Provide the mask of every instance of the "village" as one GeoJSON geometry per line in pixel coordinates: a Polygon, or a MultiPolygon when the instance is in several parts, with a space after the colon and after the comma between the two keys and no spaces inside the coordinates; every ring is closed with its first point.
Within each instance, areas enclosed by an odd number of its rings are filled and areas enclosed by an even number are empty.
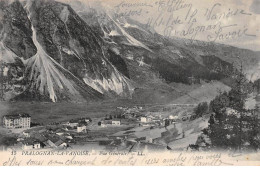
{"type": "MultiPolygon", "coordinates": [[[[175,147],[170,145],[175,145],[174,142],[181,142],[182,138],[186,140],[185,135],[194,135],[194,139],[199,135],[192,132],[196,127],[190,125],[190,120],[192,119],[192,115],[185,116],[176,114],[151,113],[146,111],[143,107],[134,106],[132,107],[118,107],[111,114],[107,114],[101,118],[97,118],[83,117],[72,119],[68,121],[58,122],[46,125],[40,125],[32,121],[30,114],[23,114],[7,115],[3,116],[3,129],[7,131],[8,134],[14,138],[13,144],[8,146],[3,146],[2,150],[8,150],[12,149],[19,150],[68,150],[66,149],[93,151],[125,151],[129,152],[142,151],[162,151],[174,149],[180,149],[187,148],[188,145],[183,145],[175,147]]],[[[200,126],[195,130],[199,131],[205,127],[207,121],[205,121],[205,125],[200,126]]]]}

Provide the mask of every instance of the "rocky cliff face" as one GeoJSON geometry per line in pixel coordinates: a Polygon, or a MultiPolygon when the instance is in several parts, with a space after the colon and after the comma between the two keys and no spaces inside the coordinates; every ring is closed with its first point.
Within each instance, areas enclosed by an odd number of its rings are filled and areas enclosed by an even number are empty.
{"type": "Polygon", "coordinates": [[[80,2],[69,5],[52,0],[38,0],[14,1],[2,0],[0,4],[0,25],[1,33],[0,40],[1,60],[6,63],[9,80],[9,87],[5,95],[7,99],[21,100],[33,99],[53,101],[72,100],[80,101],[116,97],[147,96],[156,95],[156,97],[163,95],[170,99],[172,91],[176,97],[184,94],[176,91],[172,83],[179,83],[188,85],[202,81],[220,80],[232,78],[232,74],[239,65],[236,59],[237,54],[248,72],[257,73],[258,69],[250,69],[258,66],[259,58],[257,54],[251,51],[223,45],[196,41],[192,43],[182,39],[169,39],[155,33],[148,27],[128,18],[117,18],[112,11],[100,8],[97,10],[93,8],[82,8],[80,2]]]}
{"type": "MultiPolygon", "coordinates": [[[[106,55],[108,50],[103,43],[101,37],[85,22],[76,14],[70,6],[54,1],[26,1],[23,3],[16,1],[10,4],[6,1],[2,1],[3,18],[2,25],[2,45],[3,51],[9,52],[6,62],[13,63],[14,61],[10,61],[11,57],[15,58],[20,61],[20,66],[25,66],[20,82],[25,84],[21,85],[23,91],[15,98],[37,98],[41,100],[50,100],[54,102],[58,100],[76,100],[100,98],[107,95],[112,96],[116,95],[123,96],[130,95],[131,89],[127,77],[118,71],[115,67],[109,60],[106,55]]],[[[114,54],[110,52],[110,55],[114,54]]]]}

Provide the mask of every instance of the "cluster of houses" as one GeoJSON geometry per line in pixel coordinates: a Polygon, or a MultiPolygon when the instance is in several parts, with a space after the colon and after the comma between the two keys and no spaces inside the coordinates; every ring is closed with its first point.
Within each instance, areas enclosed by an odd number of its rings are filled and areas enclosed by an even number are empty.
{"type": "Polygon", "coordinates": [[[22,143],[22,149],[26,150],[31,149],[43,149],[41,148],[48,149],[65,149],[69,147],[69,143],[73,143],[74,135],[78,133],[86,133],[87,131],[87,126],[92,120],[89,118],[80,118],[78,119],[74,119],[69,121],[62,124],[62,127],[52,128],[47,129],[46,127],[40,130],[34,131],[36,130],[28,130],[23,132],[23,137],[18,140],[22,143]]]}
{"type": "Polygon", "coordinates": [[[42,149],[66,149],[68,147],[68,143],[67,139],[62,138],[54,134],[49,134],[51,135],[45,134],[47,135],[42,135],[41,138],[35,137],[31,137],[23,139],[21,139],[22,147],[23,150],[42,149]]]}
{"type": "Polygon", "coordinates": [[[65,149],[69,147],[78,141],[97,142],[101,144],[107,145],[108,144],[112,147],[116,145],[118,140],[126,140],[132,144],[139,145],[135,143],[137,142],[153,144],[158,141],[162,137],[169,132],[170,128],[175,128],[175,124],[179,117],[171,115],[167,117],[163,117],[160,115],[154,115],[150,113],[144,112],[142,107],[136,107],[128,108],[118,107],[116,111],[110,115],[108,115],[102,120],[98,122],[98,126],[104,127],[115,126],[121,126],[126,121],[130,119],[134,121],[137,126],[147,128],[147,130],[134,131],[121,131],[125,133],[118,137],[111,136],[103,136],[106,138],[99,138],[99,135],[95,136],[88,130],[87,126],[92,122],[91,118],[81,118],[73,119],[67,122],[64,122],[58,125],[52,126],[42,126],[35,128],[30,129],[31,120],[31,116],[27,114],[7,115],[3,117],[3,126],[9,129],[23,128],[26,129],[22,134],[17,140],[18,144],[23,150],[40,149],[65,149]],[[167,130],[165,126],[169,126],[167,130]]]}
{"type": "Polygon", "coordinates": [[[149,115],[145,115],[140,117],[140,121],[142,126],[167,126],[171,124],[176,122],[179,119],[178,116],[175,116],[171,115],[168,117],[162,117],[161,115],[157,116],[149,115]]]}
{"type": "Polygon", "coordinates": [[[43,128],[41,129],[36,131],[31,129],[27,130],[22,133],[23,135],[17,139],[19,145],[19,143],[20,143],[23,150],[40,149],[64,149],[68,147],[68,144],[69,140],[73,139],[70,133],[65,132],[65,130],[59,129],[49,129],[43,128]]]}
{"type": "Polygon", "coordinates": [[[113,126],[120,126],[121,124],[121,119],[107,119],[103,120],[99,122],[98,121],[98,125],[102,127],[113,126]]]}
{"type": "Polygon", "coordinates": [[[139,107],[135,106],[133,107],[117,107],[117,110],[116,111],[121,114],[122,117],[126,119],[129,119],[138,117],[140,115],[140,111],[141,112],[144,110],[143,107],[139,107]]]}
{"type": "Polygon", "coordinates": [[[120,131],[112,135],[114,137],[117,139],[121,138],[121,140],[124,140],[137,143],[142,143],[140,144],[146,145],[148,144],[152,146],[161,145],[165,145],[165,139],[169,140],[170,138],[171,140],[171,136],[175,135],[181,137],[182,137],[183,133],[177,131],[176,127],[176,123],[172,123],[167,126],[142,126],[138,127],[125,131],[120,131]]]}
{"type": "Polygon", "coordinates": [[[3,127],[10,129],[16,129],[20,128],[24,129],[24,130],[17,139],[17,144],[16,146],[20,147],[24,150],[39,149],[64,149],[69,147],[69,143],[72,143],[75,135],[82,133],[87,133],[87,125],[92,121],[91,118],[80,118],[71,120],[67,122],[63,123],[59,126],[55,127],[45,126],[41,126],[37,128],[30,128],[31,116],[27,114],[18,114],[16,115],[5,115],[3,118],[3,127]]]}
{"type": "Polygon", "coordinates": [[[70,120],[70,121],[62,124],[65,126],[66,126],[66,130],[68,131],[70,130],[74,130],[79,133],[82,132],[87,132],[87,125],[91,122],[92,122],[91,118],[87,117],[88,118],[84,118],[74,119],[70,120]]]}
{"type": "Polygon", "coordinates": [[[108,116],[107,114],[106,117],[104,119],[99,122],[98,121],[98,126],[104,127],[113,126],[118,126],[122,125],[122,119],[135,119],[139,117],[141,115],[139,114],[143,109],[144,108],[135,106],[130,108],[128,107],[117,107],[115,111],[110,115],[108,116]]]}
{"type": "Polygon", "coordinates": [[[135,106],[131,108],[125,107],[117,107],[116,111],[114,112],[110,115],[106,115],[106,117],[102,120],[98,122],[98,125],[102,127],[115,126],[119,126],[123,124],[126,119],[134,121],[137,123],[139,123],[139,126],[167,126],[177,121],[179,118],[180,117],[171,115],[167,117],[163,117],[160,115],[154,115],[150,113],[145,112],[142,107],[139,107],[135,106]]]}

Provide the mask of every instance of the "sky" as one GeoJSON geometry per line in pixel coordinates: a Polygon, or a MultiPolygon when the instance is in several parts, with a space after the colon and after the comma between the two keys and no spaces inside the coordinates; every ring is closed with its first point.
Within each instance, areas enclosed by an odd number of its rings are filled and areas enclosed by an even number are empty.
{"type": "MultiPolygon", "coordinates": [[[[87,6],[105,8],[116,13],[119,16],[126,16],[138,21],[149,26],[157,32],[163,35],[171,37],[177,37],[195,40],[201,40],[211,42],[215,42],[253,50],[256,51],[260,51],[260,33],[259,29],[260,21],[260,0],[98,0],[78,0],[87,6]]],[[[60,0],[66,2],[75,4],[75,0],[60,0]]]]}

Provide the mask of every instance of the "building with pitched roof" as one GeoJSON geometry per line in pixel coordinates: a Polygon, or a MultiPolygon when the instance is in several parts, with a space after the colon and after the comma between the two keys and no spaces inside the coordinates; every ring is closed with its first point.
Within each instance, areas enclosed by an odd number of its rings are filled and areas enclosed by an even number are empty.
{"type": "Polygon", "coordinates": [[[10,129],[23,128],[30,128],[31,120],[31,116],[27,114],[17,114],[13,115],[5,115],[3,118],[3,127],[10,129]]]}

